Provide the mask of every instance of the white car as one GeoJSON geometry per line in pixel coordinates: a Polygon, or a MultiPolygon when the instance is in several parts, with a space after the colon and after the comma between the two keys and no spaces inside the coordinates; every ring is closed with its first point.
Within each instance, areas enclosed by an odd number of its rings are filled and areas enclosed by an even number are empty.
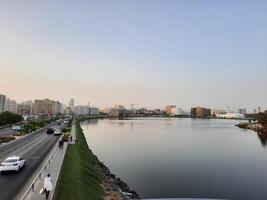
{"type": "Polygon", "coordinates": [[[0,172],[5,171],[18,171],[23,167],[25,166],[25,162],[26,162],[24,158],[21,158],[17,156],[11,156],[13,157],[9,157],[4,160],[0,166],[0,172]]]}
{"type": "Polygon", "coordinates": [[[54,131],[54,135],[61,135],[62,133],[63,132],[59,129],[57,129],[54,131]]]}
{"type": "Polygon", "coordinates": [[[21,126],[19,126],[15,125],[11,128],[16,131],[20,131],[21,130],[21,126]]]}

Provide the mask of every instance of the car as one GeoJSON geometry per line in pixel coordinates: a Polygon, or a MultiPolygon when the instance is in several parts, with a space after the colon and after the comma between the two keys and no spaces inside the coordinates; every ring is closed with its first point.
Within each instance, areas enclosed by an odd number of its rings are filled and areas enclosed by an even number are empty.
{"type": "Polygon", "coordinates": [[[47,130],[47,134],[53,134],[54,133],[54,129],[52,128],[48,128],[47,130]]]}
{"type": "Polygon", "coordinates": [[[19,131],[21,130],[21,126],[15,125],[13,127],[12,125],[12,130],[19,131]]]}
{"type": "Polygon", "coordinates": [[[64,124],[68,124],[68,121],[64,121],[64,124]]]}
{"type": "Polygon", "coordinates": [[[9,157],[4,160],[0,166],[0,172],[7,171],[18,171],[23,167],[25,166],[25,161],[26,163],[25,159],[14,155],[14,156],[9,157]]]}
{"type": "Polygon", "coordinates": [[[54,131],[54,135],[61,135],[62,133],[63,132],[59,129],[57,129],[54,131]]]}

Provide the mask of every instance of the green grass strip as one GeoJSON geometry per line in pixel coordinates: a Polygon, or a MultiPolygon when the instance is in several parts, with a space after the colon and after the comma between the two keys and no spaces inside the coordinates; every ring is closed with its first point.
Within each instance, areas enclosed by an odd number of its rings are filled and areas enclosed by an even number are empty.
{"type": "Polygon", "coordinates": [[[88,146],[80,125],[79,120],[76,120],[76,145],[68,145],[60,175],[57,185],[55,193],[54,199],[59,200],[103,200],[104,193],[103,192],[100,185],[102,180],[102,177],[98,168],[98,164],[99,162],[97,158],[91,151],[88,146]]]}

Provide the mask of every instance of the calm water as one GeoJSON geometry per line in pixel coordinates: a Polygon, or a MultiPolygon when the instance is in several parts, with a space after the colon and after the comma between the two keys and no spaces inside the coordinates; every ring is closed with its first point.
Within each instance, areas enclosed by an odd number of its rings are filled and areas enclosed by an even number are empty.
{"type": "Polygon", "coordinates": [[[253,200],[267,200],[267,155],[266,138],[260,138],[255,132],[247,130],[240,129],[234,126],[239,121],[227,120],[176,119],[159,119],[151,118],[149,119],[119,120],[98,120],[86,121],[81,124],[90,148],[98,157],[102,161],[116,174],[124,180],[130,187],[138,192],[143,198],[164,197],[197,197],[220,198],[240,200],[248,199],[253,200]]]}

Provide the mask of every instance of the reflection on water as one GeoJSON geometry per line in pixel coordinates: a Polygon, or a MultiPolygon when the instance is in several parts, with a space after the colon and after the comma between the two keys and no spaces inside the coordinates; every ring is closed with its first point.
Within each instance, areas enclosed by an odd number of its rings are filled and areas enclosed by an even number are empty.
{"type": "Polygon", "coordinates": [[[267,135],[265,134],[259,133],[257,134],[259,138],[262,145],[265,146],[266,146],[267,140],[267,135]]]}
{"type": "Polygon", "coordinates": [[[265,200],[267,196],[267,191],[265,185],[267,181],[266,168],[267,165],[266,146],[267,137],[248,130],[240,129],[234,126],[239,121],[227,120],[178,119],[146,118],[145,119],[123,120],[101,120],[82,122],[82,128],[84,129],[88,144],[94,153],[116,174],[126,181],[130,187],[134,189],[144,198],[176,197],[193,197],[231,199],[241,200],[246,199],[265,200]]]}

